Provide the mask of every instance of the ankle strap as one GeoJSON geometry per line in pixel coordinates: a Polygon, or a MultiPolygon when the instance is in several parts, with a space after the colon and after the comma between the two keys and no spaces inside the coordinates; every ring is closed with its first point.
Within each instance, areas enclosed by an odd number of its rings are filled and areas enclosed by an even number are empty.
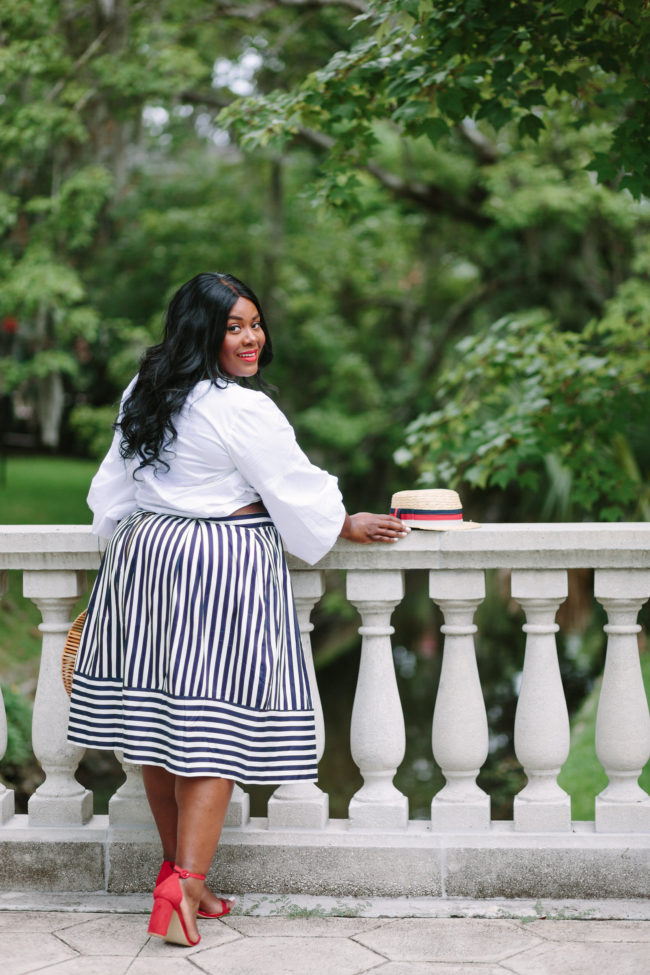
{"type": "Polygon", "coordinates": [[[201,880],[205,880],[205,875],[191,872],[187,870],[183,869],[176,865],[174,865],[174,869],[175,873],[179,875],[181,879],[186,879],[191,878],[201,880]]]}

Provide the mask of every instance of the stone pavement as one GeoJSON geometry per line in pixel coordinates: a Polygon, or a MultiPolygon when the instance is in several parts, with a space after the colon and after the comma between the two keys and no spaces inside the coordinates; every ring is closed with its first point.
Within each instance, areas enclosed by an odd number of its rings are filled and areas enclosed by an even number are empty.
{"type": "Polygon", "coordinates": [[[246,896],[240,899],[235,914],[223,920],[199,921],[202,940],[194,949],[178,948],[146,935],[149,898],[138,896],[83,895],[57,894],[45,895],[4,893],[0,895],[0,973],[10,975],[44,971],[54,975],[295,975],[478,975],[650,975],[650,904],[646,901],[575,901],[534,903],[521,901],[454,901],[441,899],[344,901],[312,897],[246,896]]]}

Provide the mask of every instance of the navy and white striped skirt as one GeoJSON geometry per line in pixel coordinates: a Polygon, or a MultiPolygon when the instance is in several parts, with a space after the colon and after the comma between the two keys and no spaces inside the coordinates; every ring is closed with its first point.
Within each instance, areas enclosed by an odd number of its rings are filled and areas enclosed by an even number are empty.
{"type": "Polygon", "coordinates": [[[137,511],[119,524],[110,540],[91,596],[75,666],[68,733],[69,741],[87,747],[123,750],[127,762],[160,766],[185,776],[222,776],[245,784],[317,779],[314,715],[289,576],[278,532],[267,514],[202,520],[137,511]]]}

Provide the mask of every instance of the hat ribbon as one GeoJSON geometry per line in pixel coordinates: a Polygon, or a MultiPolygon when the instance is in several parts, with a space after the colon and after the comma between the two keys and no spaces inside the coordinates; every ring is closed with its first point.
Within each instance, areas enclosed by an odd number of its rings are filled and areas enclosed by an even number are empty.
{"type": "Polygon", "coordinates": [[[462,509],[442,510],[410,509],[396,508],[390,508],[390,514],[402,520],[417,521],[444,521],[457,520],[462,521],[462,509]]]}

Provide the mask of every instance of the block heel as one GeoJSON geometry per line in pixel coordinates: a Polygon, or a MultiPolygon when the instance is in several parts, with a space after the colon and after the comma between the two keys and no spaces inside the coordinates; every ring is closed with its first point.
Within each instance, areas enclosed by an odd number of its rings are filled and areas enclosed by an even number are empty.
{"type": "Polygon", "coordinates": [[[205,876],[187,871],[174,865],[173,872],[161,883],[154,889],[154,904],[149,923],[148,931],[150,935],[162,938],[166,941],[188,947],[192,947],[198,944],[200,940],[200,935],[194,942],[189,935],[181,911],[181,906],[183,894],[179,879],[191,878],[205,881],[205,876]]]}
{"type": "Polygon", "coordinates": [[[172,903],[161,895],[155,899],[149,923],[148,934],[163,938],[167,935],[171,919],[175,909],[172,903]]]}

